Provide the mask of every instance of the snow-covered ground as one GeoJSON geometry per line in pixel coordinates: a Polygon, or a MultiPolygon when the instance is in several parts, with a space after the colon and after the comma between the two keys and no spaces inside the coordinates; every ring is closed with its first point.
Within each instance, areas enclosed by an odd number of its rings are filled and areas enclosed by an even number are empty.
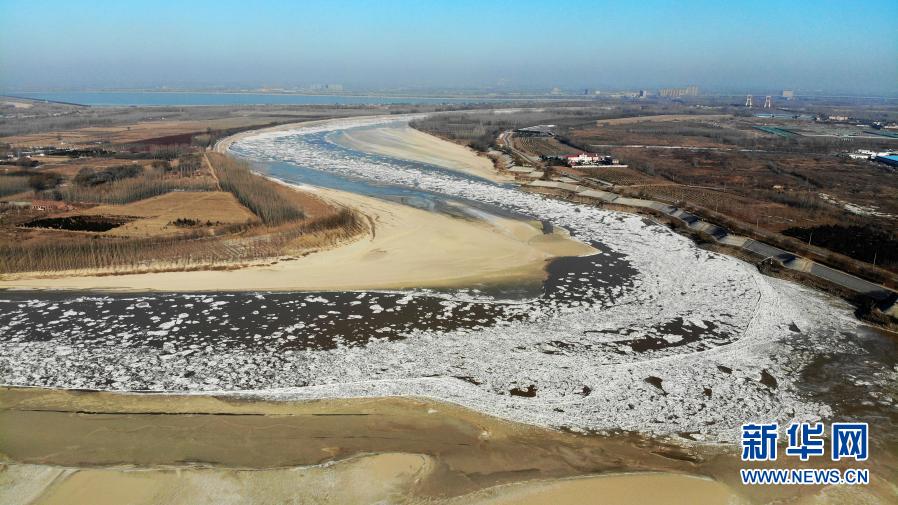
{"type": "MultiPolygon", "coordinates": [[[[264,161],[284,161],[341,175],[406,186],[490,204],[547,220],[604,249],[593,270],[563,273],[552,292],[532,300],[494,300],[481,293],[355,293],[296,295],[291,316],[272,316],[250,337],[233,340],[208,331],[213,321],[221,328],[241,329],[238,314],[223,312],[222,306],[238,301],[217,295],[168,295],[168,302],[179,306],[153,321],[86,339],[91,330],[121,323],[117,312],[139,312],[166,297],[131,298],[111,313],[104,298],[54,301],[0,299],[7,316],[0,316],[0,383],[73,387],[205,391],[253,391],[253,395],[283,399],[399,395],[421,395],[454,402],[491,414],[535,424],[589,431],[631,430],[660,435],[687,434],[697,440],[734,442],[739,424],[754,420],[817,420],[834,413],[824,398],[807,396],[798,375],[821,354],[867,352],[851,338],[862,330],[844,304],[796,285],[763,276],[751,264],[696,248],[689,240],[640,217],[552,199],[410,163],[394,163],[305,140],[312,134],[394,121],[349,119],[288,131],[264,133],[239,141],[230,148],[241,156],[264,161]],[[383,327],[343,327],[343,322],[380,318],[388,314],[383,327]],[[406,320],[417,315],[458,324],[411,324],[406,320]],[[36,311],[55,324],[56,331],[28,316],[36,311]],[[627,275],[602,273],[605,262],[627,275]],[[34,339],[36,325],[47,338],[34,339]],[[89,313],[70,305],[93,306],[89,313]]],[[[898,378],[897,371],[872,364],[862,379],[877,402],[895,403],[882,389],[898,378]]],[[[257,294],[249,311],[263,318],[275,295],[257,294]]]]}

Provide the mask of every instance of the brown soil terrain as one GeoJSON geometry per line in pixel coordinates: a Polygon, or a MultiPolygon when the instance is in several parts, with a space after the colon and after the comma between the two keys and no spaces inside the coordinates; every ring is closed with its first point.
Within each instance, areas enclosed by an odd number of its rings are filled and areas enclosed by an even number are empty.
{"type": "MultiPolygon", "coordinates": [[[[369,472],[385,471],[397,463],[413,473],[426,462],[427,472],[418,475],[417,485],[403,491],[406,497],[429,503],[484,490],[488,493],[454,503],[572,503],[577,501],[527,501],[523,495],[545,493],[547,489],[497,488],[493,486],[578,476],[614,475],[623,472],[663,472],[711,478],[728,494],[750,503],[809,499],[826,490],[811,486],[772,486],[747,489],[738,484],[738,469],[744,465],[732,450],[676,446],[661,441],[626,435],[608,436],[574,434],[505,421],[450,404],[419,398],[330,399],[310,401],[266,401],[251,397],[194,395],[125,394],[34,389],[2,388],[0,392],[0,423],[8,436],[0,438],[0,453],[13,471],[23,465],[41,465],[29,468],[108,469],[113,475],[96,475],[86,472],[69,485],[86,492],[117,477],[138,485],[137,476],[126,471],[275,471],[342,460],[369,454],[418,455],[428,461],[414,463],[411,458],[392,456],[368,468],[369,472]],[[499,500],[506,492],[514,492],[517,500],[499,500]]],[[[895,497],[888,484],[894,471],[894,451],[879,448],[870,486],[863,486],[859,498],[870,499],[895,497]]],[[[160,480],[175,485],[166,474],[147,473],[145,486],[160,480]]],[[[270,484],[290,482],[289,475],[278,475],[270,484]]],[[[340,467],[331,467],[330,478],[340,478],[340,467]]],[[[667,492],[675,492],[677,482],[668,482],[667,492]]],[[[790,460],[781,464],[807,466],[790,460]]],[[[831,464],[835,467],[851,466],[844,462],[831,464]]],[[[141,494],[142,485],[129,492],[141,494]]],[[[554,489],[562,499],[564,489],[554,489]]],[[[563,488],[573,484],[556,481],[563,488]]]]}
{"type": "Polygon", "coordinates": [[[579,150],[570,146],[566,145],[551,137],[514,137],[513,139],[516,148],[527,152],[538,153],[544,156],[558,156],[570,154],[576,154],[580,152],[579,150]]]}
{"type": "Polygon", "coordinates": [[[182,233],[184,228],[209,227],[220,225],[247,224],[257,220],[254,214],[239,203],[231,193],[218,191],[208,192],[174,192],[124,205],[101,205],[80,211],[74,211],[70,214],[105,216],[125,216],[133,218],[129,222],[105,233],[110,236],[137,237],[149,237],[182,233]],[[185,223],[179,226],[178,222],[185,223]]]}

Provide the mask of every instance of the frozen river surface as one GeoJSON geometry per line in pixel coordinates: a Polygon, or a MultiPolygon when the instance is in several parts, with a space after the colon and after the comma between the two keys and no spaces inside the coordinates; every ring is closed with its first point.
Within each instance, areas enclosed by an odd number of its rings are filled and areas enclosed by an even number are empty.
{"type": "Polygon", "coordinates": [[[691,241],[640,217],[551,199],[419,164],[356,152],[330,142],[331,131],[395,123],[396,119],[355,119],[249,137],[231,146],[235,154],[278,167],[277,176],[309,181],[308,174],[452,199],[535,217],[571,231],[578,239],[595,244],[601,253],[591,257],[556,261],[541,292],[524,297],[476,290],[387,292],[115,295],[19,292],[0,293],[0,382],[8,384],[122,390],[248,392],[269,398],[295,399],[346,396],[422,395],[450,401],[503,417],[541,425],[585,431],[622,430],[732,443],[742,422],[858,418],[895,419],[896,350],[894,342],[861,326],[844,303],[796,285],[764,276],[748,263],[697,248],[691,241]]]}

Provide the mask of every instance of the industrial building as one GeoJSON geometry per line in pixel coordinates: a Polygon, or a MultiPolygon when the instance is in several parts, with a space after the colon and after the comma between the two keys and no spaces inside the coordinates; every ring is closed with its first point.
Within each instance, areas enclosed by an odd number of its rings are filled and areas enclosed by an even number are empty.
{"type": "Polygon", "coordinates": [[[688,96],[694,97],[699,95],[699,90],[698,86],[692,85],[683,88],[663,88],[659,90],[659,96],[663,97],[674,98],[678,98],[688,96]]]}

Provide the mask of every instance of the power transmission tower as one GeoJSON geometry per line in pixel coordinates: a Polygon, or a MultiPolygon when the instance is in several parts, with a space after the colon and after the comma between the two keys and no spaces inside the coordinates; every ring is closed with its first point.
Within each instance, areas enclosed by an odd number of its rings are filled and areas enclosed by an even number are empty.
{"type": "Polygon", "coordinates": [[[765,97],[764,107],[765,109],[769,109],[772,108],[772,96],[769,95],[765,97]]]}
{"type": "Polygon", "coordinates": [[[745,107],[750,108],[754,107],[753,106],[753,99],[752,95],[748,95],[746,98],[745,105],[745,107]]]}

